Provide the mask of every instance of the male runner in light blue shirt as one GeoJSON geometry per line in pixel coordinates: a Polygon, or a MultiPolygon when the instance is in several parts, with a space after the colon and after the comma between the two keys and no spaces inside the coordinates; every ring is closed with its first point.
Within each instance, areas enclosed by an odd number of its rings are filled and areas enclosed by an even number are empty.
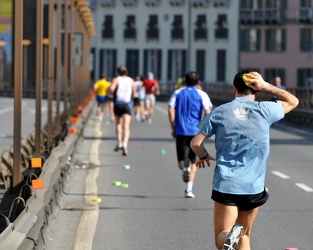
{"type": "Polygon", "coordinates": [[[216,166],[214,172],[211,197],[214,201],[214,212],[215,242],[218,249],[226,250],[251,249],[250,244],[251,231],[259,209],[268,199],[268,195],[264,187],[266,168],[266,163],[270,150],[269,130],[271,125],[283,118],[285,114],[289,112],[298,105],[298,99],[287,91],[276,87],[265,81],[259,73],[247,70],[236,74],[234,78],[233,88],[236,99],[215,109],[198,124],[200,131],[191,141],[192,150],[200,157],[196,164],[200,168],[205,167],[205,162],[210,167],[210,160],[216,160],[216,166]],[[204,147],[203,142],[215,133],[216,157],[210,156],[204,147]],[[277,101],[259,102],[255,101],[261,90],[277,97],[277,101]]]}

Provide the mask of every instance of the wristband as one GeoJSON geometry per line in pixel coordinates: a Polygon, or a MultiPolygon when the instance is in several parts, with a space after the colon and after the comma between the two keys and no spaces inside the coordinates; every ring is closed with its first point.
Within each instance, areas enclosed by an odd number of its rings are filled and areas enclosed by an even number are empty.
{"type": "Polygon", "coordinates": [[[210,155],[207,153],[206,152],[205,156],[201,157],[202,158],[199,157],[200,160],[204,160],[210,155]]]}

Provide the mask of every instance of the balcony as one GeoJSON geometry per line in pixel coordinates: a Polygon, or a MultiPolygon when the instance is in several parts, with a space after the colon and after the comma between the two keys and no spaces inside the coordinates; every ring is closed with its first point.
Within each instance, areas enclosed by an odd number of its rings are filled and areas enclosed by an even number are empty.
{"type": "Polygon", "coordinates": [[[228,29],[226,28],[217,28],[219,29],[215,29],[215,38],[218,39],[227,39],[228,37],[228,29]]]}
{"type": "Polygon", "coordinates": [[[229,0],[214,0],[213,3],[214,7],[228,7],[229,5],[229,0]]]}
{"type": "Polygon", "coordinates": [[[206,28],[198,28],[194,30],[194,39],[196,40],[200,40],[202,39],[207,40],[207,36],[208,32],[206,28]]]}
{"type": "Polygon", "coordinates": [[[134,28],[127,28],[129,29],[125,29],[124,32],[124,38],[127,39],[136,39],[136,29],[134,28]]]}
{"type": "Polygon", "coordinates": [[[115,5],[115,0],[102,0],[100,1],[101,5],[101,6],[106,7],[114,7],[115,5]]]}
{"type": "Polygon", "coordinates": [[[149,28],[148,30],[147,28],[146,34],[147,40],[158,40],[159,38],[159,29],[157,28],[149,28]]]}
{"type": "Polygon", "coordinates": [[[298,15],[297,13],[298,19],[298,21],[302,23],[313,23],[313,8],[307,7],[305,8],[300,8],[298,11],[298,15]]]}
{"type": "Polygon", "coordinates": [[[170,5],[174,7],[177,6],[175,7],[179,6],[183,6],[185,3],[185,1],[183,0],[169,0],[170,5]]]}
{"type": "Polygon", "coordinates": [[[174,40],[183,40],[184,38],[184,29],[182,28],[175,28],[171,30],[171,38],[174,40]]]}
{"type": "Polygon", "coordinates": [[[208,5],[208,0],[191,0],[191,5],[196,8],[199,7],[199,8],[203,7],[207,7],[208,5]]]}
{"type": "Polygon", "coordinates": [[[105,39],[113,39],[114,37],[114,32],[113,28],[106,28],[102,30],[102,38],[105,39]]]}
{"type": "Polygon", "coordinates": [[[240,20],[241,24],[278,24],[282,23],[284,19],[283,10],[279,9],[273,9],[267,8],[269,9],[260,9],[256,10],[248,9],[241,9],[240,12],[240,20]]]}

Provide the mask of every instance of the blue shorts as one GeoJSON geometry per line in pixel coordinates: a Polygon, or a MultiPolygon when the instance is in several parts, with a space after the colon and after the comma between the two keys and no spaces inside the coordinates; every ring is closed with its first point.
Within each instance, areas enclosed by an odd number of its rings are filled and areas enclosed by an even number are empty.
{"type": "Polygon", "coordinates": [[[96,99],[98,103],[105,103],[106,101],[106,96],[97,96],[96,99]]]}

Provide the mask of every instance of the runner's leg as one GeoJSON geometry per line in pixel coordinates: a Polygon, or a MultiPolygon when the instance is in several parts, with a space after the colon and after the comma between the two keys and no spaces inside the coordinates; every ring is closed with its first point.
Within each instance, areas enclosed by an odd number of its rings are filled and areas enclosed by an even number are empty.
{"type": "Polygon", "coordinates": [[[226,237],[228,233],[236,222],[238,214],[238,208],[235,206],[229,206],[216,202],[214,202],[214,226],[215,238],[215,242],[217,249],[221,250],[226,239],[226,237]]]}
{"type": "Polygon", "coordinates": [[[256,208],[248,211],[245,211],[239,210],[237,222],[243,226],[245,230],[244,235],[241,237],[238,245],[240,250],[250,250],[250,240],[252,228],[253,226],[259,210],[259,207],[256,208]]]}

